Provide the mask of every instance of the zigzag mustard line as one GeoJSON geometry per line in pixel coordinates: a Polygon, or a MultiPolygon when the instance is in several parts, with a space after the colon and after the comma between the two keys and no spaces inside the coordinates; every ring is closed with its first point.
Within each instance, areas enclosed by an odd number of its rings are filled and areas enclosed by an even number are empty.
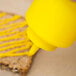
{"type": "Polygon", "coordinates": [[[0,41],[6,41],[16,39],[23,38],[19,35],[15,35],[13,36],[2,38],[1,37],[0,41]]]}
{"type": "Polygon", "coordinates": [[[0,26],[0,29],[11,27],[22,25],[26,26],[27,23],[24,21],[25,22],[21,22],[13,23],[8,25],[4,25],[0,26]]]}
{"type": "Polygon", "coordinates": [[[14,41],[2,43],[1,42],[0,47],[1,47],[9,45],[13,45],[16,44],[17,45],[21,43],[26,43],[26,40],[21,40],[19,41],[14,41]]]}
{"type": "Polygon", "coordinates": [[[0,33],[0,36],[5,36],[14,34],[19,33],[21,32],[17,31],[11,31],[13,32],[8,33],[10,32],[4,32],[0,33]],[[6,34],[5,35],[5,33],[6,33],[6,34]]]}
{"type": "Polygon", "coordinates": [[[0,35],[4,35],[2,34],[5,33],[13,31],[19,28],[21,28],[25,26],[26,25],[23,25],[19,26],[15,26],[8,29],[4,30],[0,32],[0,35]]]}
{"type": "Polygon", "coordinates": [[[25,46],[27,44],[23,43],[18,43],[20,44],[16,44],[3,47],[0,47],[0,51],[8,50],[8,49],[21,46],[25,46]]]}
{"type": "Polygon", "coordinates": [[[17,53],[13,54],[14,53],[10,54],[12,53],[4,54],[0,54],[0,57],[6,57],[11,56],[9,57],[14,56],[18,56],[29,55],[29,52],[25,52],[21,53],[17,53]]]}
{"type": "MultiPolygon", "coordinates": [[[[8,30],[8,32],[2,31],[4,32],[0,32],[0,36],[5,36],[15,34],[19,34],[20,32],[21,31],[13,31],[9,32],[8,30]]],[[[22,32],[22,33],[26,35],[26,30],[25,30],[23,31],[22,32]]]]}
{"type": "Polygon", "coordinates": [[[16,16],[11,17],[13,18],[4,19],[0,20],[0,26],[4,24],[6,24],[12,21],[14,21],[22,17],[20,16],[14,15],[16,16]]]}
{"type": "Polygon", "coordinates": [[[14,49],[8,52],[7,51],[7,55],[9,53],[14,53],[18,51],[25,50],[29,49],[31,45],[30,43],[28,44],[26,44],[28,45],[20,48],[14,49]]]}
{"type": "Polygon", "coordinates": [[[10,22],[18,19],[22,17],[18,15],[16,15],[10,18],[2,19],[1,18],[0,22],[9,21],[10,22]]]}

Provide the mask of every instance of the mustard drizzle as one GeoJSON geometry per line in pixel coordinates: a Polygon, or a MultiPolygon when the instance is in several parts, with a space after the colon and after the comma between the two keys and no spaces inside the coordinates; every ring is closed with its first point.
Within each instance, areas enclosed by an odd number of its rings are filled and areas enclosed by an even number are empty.
{"type": "MultiPolygon", "coordinates": [[[[10,23],[12,21],[13,21],[17,20],[21,18],[21,16],[17,15],[14,16],[10,18],[5,19],[1,19],[0,22],[0,29],[6,29],[4,30],[0,30],[0,57],[16,56],[23,56],[24,55],[31,56],[35,54],[39,48],[31,42],[27,36],[26,30],[20,31],[15,31],[13,30],[17,30],[17,29],[25,27],[27,24],[27,22],[26,21],[13,23],[11,24],[7,24],[10,23]],[[24,51],[23,53],[23,50],[30,50],[28,51],[24,51]],[[4,51],[4,53],[1,52],[4,51]],[[6,37],[1,37],[4,36],[6,37]],[[19,39],[21,40],[16,40],[19,39]],[[6,51],[9,50],[11,51],[6,51]]],[[[0,13],[0,18],[1,18],[5,16],[9,14],[5,13],[0,13]]]]}
{"type": "MultiPolygon", "coordinates": [[[[20,28],[25,27],[27,23],[25,21],[21,22],[14,23],[6,25],[5,24],[9,23],[9,22],[17,20],[21,18],[21,16],[17,15],[13,16],[12,18],[2,19],[0,21],[0,29],[2,29],[7,28],[7,29],[0,31],[0,36],[6,36],[7,36],[7,37],[1,38],[0,37],[0,42],[4,42],[0,44],[0,51],[5,51],[5,53],[0,53],[0,57],[12,56],[16,56],[29,55],[29,52],[21,52],[21,50],[25,50],[29,49],[32,45],[32,42],[30,42],[26,34],[26,31],[25,30],[21,32],[17,31],[12,31],[17,29],[20,28]],[[21,40],[12,41],[10,40],[21,39],[19,38],[23,38],[25,39],[21,40]],[[13,49],[7,52],[7,50],[11,49],[12,47],[13,49]],[[15,34],[13,35],[11,36],[12,35],[10,34],[15,34]],[[10,36],[8,36],[6,35],[10,35],[10,36]],[[8,28],[9,27],[11,28],[8,28]]],[[[0,13],[0,18],[5,16],[8,14],[6,13],[0,13]]]]}

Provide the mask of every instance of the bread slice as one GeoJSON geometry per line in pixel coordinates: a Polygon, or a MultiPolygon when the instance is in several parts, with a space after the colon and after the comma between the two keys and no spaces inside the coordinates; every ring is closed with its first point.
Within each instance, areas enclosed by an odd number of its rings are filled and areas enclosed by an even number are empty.
{"type": "MultiPolygon", "coordinates": [[[[16,73],[20,73],[21,76],[25,76],[25,75],[28,71],[31,65],[32,61],[32,57],[30,57],[25,55],[23,56],[12,56],[0,57],[0,68],[3,70],[9,70],[16,73]]],[[[11,18],[15,16],[15,14],[5,13],[2,15],[0,15],[0,28],[0,33],[3,31],[16,26],[21,26],[20,24],[16,24],[15,26],[7,26],[14,23],[22,22],[25,21],[24,17],[21,17],[21,15],[18,19],[10,21],[11,22],[7,22],[4,24],[5,23],[1,24],[2,22],[1,21],[7,19],[11,18]],[[2,27],[3,25],[4,27],[5,28],[2,27]]],[[[24,35],[23,34],[19,34],[23,37],[14,39],[9,40],[1,41],[2,38],[6,37],[7,38],[11,36],[11,38],[14,34],[10,34],[12,35],[8,34],[8,35],[0,36],[0,44],[1,45],[5,43],[15,42],[14,41],[16,42],[20,40],[24,39],[24,35]]],[[[26,25],[22,27],[18,27],[17,29],[12,30],[12,31],[16,31],[16,34],[18,34],[18,33],[26,30],[26,25]]],[[[26,45],[22,45],[20,46],[16,46],[12,48],[8,48],[7,50],[1,51],[0,52],[1,53],[5,53],[12,50],[13,49],[21,48],[21,47],[26,45]]],[[[8,44],[9,45],[0,46],[0,49],[1,48],[8,47],[12,44],[8,44]]],[[[20,50],[21,53],[22,52],[24,52],[29,50],[29,48],[26,50],[20,50]]],[[[6,31],[6,32],[10,32],[11,31],[6,31]]],[[[0,12],[0,14],[2,13],[4,12],[0,12]]],[[[29,42],[31,42],[30,39],[29,42]]],[[[12,45],[16,44],[15,43],[13,44],[12,45]]],[[[19,53],[19,51],[17,52],[18,53],[19,53]]]]}

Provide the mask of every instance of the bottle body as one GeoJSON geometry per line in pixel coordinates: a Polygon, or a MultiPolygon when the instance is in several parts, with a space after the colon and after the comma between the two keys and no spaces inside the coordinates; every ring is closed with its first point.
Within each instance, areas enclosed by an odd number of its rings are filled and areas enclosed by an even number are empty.
{"type": "Polygon", "coordinates": [[[33,37],[30,37],[30,35],[31,33],[29,35],[29,32],[28,32],[29,36],[33,42],[36,43],[37,46],[46,50],[50,50],[56,48],[56,47],[60,47],[65,48],[73,44],[73,43],[76,39],[76,3],[69,0],[57,0],[59,1],[55,0],[34,0],[33,4],[31,6],[28,10],[26,14],[26,19],[28,23],[29,27],[29,29],[32,31],[29,31],[34,33],[31,34],[35,35],[34,39],[33,37]],[[41,43],[39,43],[39,40],[40,40],[41,43]],[[52,47],[49,49],[47,48],[52,47]],[[36,41],[37,39],[38,41],[36,41]]]}

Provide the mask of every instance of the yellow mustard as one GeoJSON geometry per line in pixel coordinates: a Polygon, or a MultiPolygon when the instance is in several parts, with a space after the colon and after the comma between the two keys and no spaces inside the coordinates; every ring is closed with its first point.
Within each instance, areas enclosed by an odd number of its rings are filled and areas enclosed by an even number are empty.
{"type": "MultiPolygon", "coordinates": [[[[14,16],[10,18],[4,19],[0,19],[0,29],[2,29],[6,28],[11,27],[11,28],[1,31],[0,32],[0,36],[7,36],[9,37],[0,38],[0,42],[4,42],[5,43],[1,43],[0,46],[0,51],[6,51],[5,53],[0,53],[0,57],[15,56],[19,56],[26,55],[30,56],[34,55],[39,48],[36,48],[34,44],[33,46],[33,43],[29,41],[28,36],[27,38],[26,30],[22,31],[23,32],[17,31],[12,31],[18,28],[21,28],[27,25],[26,21],[13,23],[12,24],[4,25],[12,21],[14,21],[22,17],[18,15],[16,15],[14,16]],[[17,38],[25,38],[23,40],[15,41],[7,42],[7,43],[3,41],[10,41],[8,40],[19,39],[17,38]],[[18,51],[25,50],[26,50],[29,49],[30,51],[25,52],[25,51],[24,52],[20,52],[18,51]],[[10,34],[14,34],[13,36],[9,36],[7,35],[12,35],[10,34]],[[19,47],[21,48],[16,48],[14,47],[19,47]],[[9,50],[10,49],[12,50],[8,51],[6,50],[9,50]],[[14,48],[15,49],[12,49],[10,48],[14,48]],[[19,52],[20,53],[16,53],[18,52],[19,52]],[[23,34],[23,37],[22,36],[23,34]],[[31,46],[31,49],[30,48],[31,46]]],[[[6,13],[0,13],[0,18],[5,16],[8,14],[6,13]]]]}

